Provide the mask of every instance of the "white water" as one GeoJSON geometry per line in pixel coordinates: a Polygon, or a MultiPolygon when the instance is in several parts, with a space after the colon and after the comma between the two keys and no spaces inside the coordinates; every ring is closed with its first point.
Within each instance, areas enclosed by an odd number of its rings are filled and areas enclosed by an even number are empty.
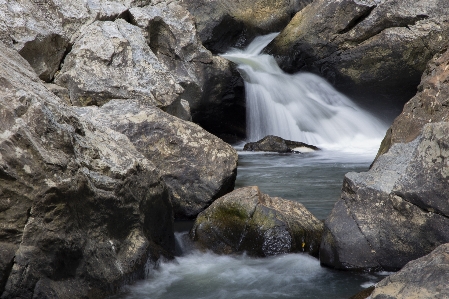
{"type": "MultiPolygon", "coordinates": [[[[288,254],[264,258],[252,258],[244,255],[236,256],[220,256],[209,252],[205,253],[187,249],[183,256],[179,256],[172,262],[161,262],[158,268],[151,272],[148,279],[128,288],[116,298],[131,299],[231,299],[241,298],[245,299],[292,298],[347,299],[358,291],[379,281],[381,275],[340,272],[321,267],[318,260],[306,254],[288,254]]],[[[177,240],[181,240],[182,234],[177,233],[177,240]]]]}
{"type": "Polygon", "coordinates": [[[360,108],[348,98],[337,91],[325,80],[315,75],[307,73],[287,74],[281,70],[272,56],[260,53],[278,33],[257,37],[245,50],[233,50],[221,56],[238,64],[239,69],[245,81],[247,112],[247,137],[249,141],[256,141],[268,135],[275,135],[286,139],[305,142],[328,149],[356,152],[377,151],[379,144],[385,133],[387,127],[373,116],[360,108]]]}

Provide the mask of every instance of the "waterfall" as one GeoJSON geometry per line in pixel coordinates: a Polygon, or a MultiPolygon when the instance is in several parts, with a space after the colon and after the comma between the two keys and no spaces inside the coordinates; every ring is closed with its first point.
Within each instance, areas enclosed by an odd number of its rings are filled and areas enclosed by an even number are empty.
{"type": "Polygon", "coordinates": [[[258,37],[244,50],[232,50],[221,56],[238,64],[238,68],[245,82],[247,115],[247,138],[251,141],[256,141],[268,135],[275,135],[286,139],[305,142],[327,148],[367,147],[367,143],[377,148],[386,130],[386,126],[369,113],[364,111],[348,98],[334,89],[327,81],[313,74],[307,73],[288,74],[282,71],[272,56],[260,53],[278,33],[274,33],[264,36],[258,37]]]}

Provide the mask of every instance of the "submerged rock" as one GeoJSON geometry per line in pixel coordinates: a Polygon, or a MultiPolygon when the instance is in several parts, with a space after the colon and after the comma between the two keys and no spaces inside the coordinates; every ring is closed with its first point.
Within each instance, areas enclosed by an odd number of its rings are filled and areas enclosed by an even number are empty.
{"type": "Polygon", "coordinates": [[[134,100],[114,100],[99,108],[95,107],[77,108],[77,113],[87,120],[91,119],[97,128],[108,127],[127,136],[137,150],[141,153],[159,169],[162,178],[169,188],[172,200],[175,217],[179,219],[193,218],[211,204],[213,200],[233,190],[236,176],[238,155],[232,147],[193,123],[181,120],[164,112],[153,106],[134,100]]]}
{"type": "Polygon", "coordinates": [[[323,223],[315,217],[299,203],[278,198],[272,198],[265,194],[261,193],[258,187],[244,187],[236,190],[218,199],[206,210],[199,214],[190,233],[191,238],[201,249],[209,249],[219,254],[246,253],[255,256],[268,256],[291,252],[307,252],[312,255],[317,256],[323,227],[323,223]]]}
{"type": "Polygon", "coordinates": [[[152,163],[137,151],[127,137],[106,127],[99,127],[87,120],[79,117],[59,98],[47,90],[28,63],[15,51],[0,44],[0,182],[0,298],[103,298],[118,291],[122,285],[144,277],[145,268],[149,261],[164,256],[170,257],[174,251],[173,214],[168,190],[152,163]]]}
{"type": "Polygon", "coordinates": [[[449,42],[449,2],[445,0],[404,0],[400,1],[382,0],[378,1],[364,0],[316,0],[295,15],[291,22],[267,48],[267,52],[275,56],[283,69],[290,72],[303,71],[310,71],[321,74],[339,89],[354,98],[360,99],[368,103],[367,99],[377,103],[383,99],[401,104],[410,99],[415,93],[420,77],[426,66],[427,62],[449,42]]]}
{"type": "Polygon", "coordinates": [[[301,153],[304,152],[316,151],[320,149],[318,147],[301,142],[286,140],[277,136],[269,135],[256,142],[245,143],[243,150],[246,151],[261,151],[272,152],[285,153],[297,152],[301,153]]]}
{"type": "Polygon", "coordinates": [[[406,263],[429,253],[438,245],[449,242],[449,233],[447,229],[449,222],[449,192],[448,187],[449,171],[447,163],[449,156],[449,122],[425,124],[420,135],[412,142],[394,144],[388,152],[378,157],[369,171],[362,173],[349,173],[345,176],[340,200],[336,203],[330,215],[325,222],[325,229],[320,249],[320,260],[323,265],[344,269],[374,269],[397,270],[403,267],[406,263]]]}
{"type": "Polygon", "coordinates": [[[422,299],[445,298],[449,297],[449,288],[447,282],[449,279],[449,244],[445,244],[438,247],[428,255],[410,262],[402,269],[398,272],[389,276],[376,284],[370,298],[375,299],[391,298],[402,299],[418,298],[422,299]]]}

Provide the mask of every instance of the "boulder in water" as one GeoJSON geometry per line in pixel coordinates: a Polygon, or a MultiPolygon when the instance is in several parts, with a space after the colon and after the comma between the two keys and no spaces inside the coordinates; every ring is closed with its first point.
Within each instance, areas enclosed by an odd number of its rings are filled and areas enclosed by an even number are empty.
{"type": "Polygon", "coordinates": [[[243,150],[246,151],[264,151],[268,152],[289,153],[294,153],[292,152],[299,153],[308,152],[320,150],[318,147],[301,142],[286,140],[277,136],[269,135],[256,142],[245,143],[243,150]]]}
{"type": "Polygon", "coordinates": [[[219,254],[241,253],[246,252],[250,255],[262,257],[291,252],[307,252],[312,255],[317,256],[319,244],[323,227],[323,223],[312,215],[302,204],[276,197],[272,198],[265,194],[261,193],[258,187],[244,187],[236,190],[218,199],[206,210],[199,214],[190,233],[191,238],[201,249],[209,249],[219,254]]]}
{"type": "Polygon", "coordinates": [[[449,298],[449,287],[447,283],[449,279],[449,244],[443,244],[438,247],[428,255],[410,262],[398,272],[389,276],[376,284],[370,298],[375,299],[392,298],[401,299],[418,298],[422,299],[445,298],[449,298]]]}
{"type": "Polygon", "coordinates": [[[449,170],[447,163],[449,156],[449,122],[425,124],[421,133],[413,142],[394,144],[388,152],[378,157],[369,171],[362,173],[350,172],[345,176],[340,200],[335,205],[331,213],[325,222],[325,229],[320,249],[320,261],[324,265],[342,269],[374,269],[397,270],[403,267],[406,263],[429,253],[438,245],[449,242],[449,233],[446,229],[449,225],[449,192],[448,188],[449,170]]]}

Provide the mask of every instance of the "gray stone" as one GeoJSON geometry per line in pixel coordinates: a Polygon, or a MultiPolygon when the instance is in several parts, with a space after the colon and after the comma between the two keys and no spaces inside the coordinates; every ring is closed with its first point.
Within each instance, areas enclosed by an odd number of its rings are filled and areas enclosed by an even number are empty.
{"type": "Polygon", "coordinates": [[[447,200],[449,193],[447,186],[449,174],[448,166],[446,162],[449,157],[449,123],[442,122],[425,125],[420,135],[412,142],[394,144],[388,152],[378,157],[369,171],[364,173],[349,173],[345,176],[341,197],[325,222],[325,230],[320,250],[320,260],[323,265],[344,269],[374,269],[397,270],[401,268],[408,262],[429,253],[438,245],[449,242],[449,235],[446,228],[449,224],[449,206],[447,200]]]}
{"type": "MultiPolygon", "coordinates": [[[[243,86],[240,76],[230,62],[218,56],[214,56],[202,44],[197,34],[195,20],[190,13],[177,2],[164,1],[140,8],[130,8],[130,17],[133,24],[142,28],[148,44],[161,63],[165,65],[175,79],[184,89],[180,96],[184,100],[188,101],[194,121],[207,130],[217,135],[236,133],[245,138],[245,126],[244,119],[245,113],[243,92],[238,88],[243,86]]],[[[179,116],[170,112],[173,109],[165,109],[168,113],[179,116]]]]}
{"type": "Polygon", "coordinates": [[[236,190],[218,199],[206,210],[199,214],[190,233],[191,238],[199,248],[211,250],[218,254],[247,253],[254,256],[269,256],[292,252],[307,252],[312,255],[317,255],[323,228],[323,223],[316,218],[300,203],[279,198],[272,198],[265,194],[261,193],[258,187],[244,187],[236,190]]]}
{"type": "Polygon", "coordinates": [[[445,121],[449,120],[449,49],[435,55],[428,65],[425,72],[423,73],[421,82],[418,88],[418,92],[410,101],[406,103],[402,112],[394,121],[394,122],[387,132],[378,152],[378,156],[388,151],[393,144],[403,142],[409,142],[416,138],[421,132],[424,125],[428,123],[445,121]]]}
{"type": "Polygon", "coordinates": [[[77,113],[85,119],[89,119],[99,127],[108,127],[127,136],[136,149],[140,152],[158,168],[164,181],[170,190],[174,211],[176,218],[193,218],[208,206],[217,198],[233,190],[236,174],[238,155],[232,147],[193,123],[184,121],[168,114],[153,106],[134,100],[114,100],[99,108],[95,107],[77,108],[77,113]]]}
{"type": "Polygon", "coordinates": [[[66,1],[48,0],[27,0],[23,1],[11,0],[0,0],[0,25],[1,31],[0,40],[18,51],[31,65],[41,79],[48,82],[52,81],[55,74],[58,70],[65,54],[70,50],[71,42],[82,26],[97,19],[102,20],[113,20],[119,17],[124,17],[128,8],[121,3],[103,0],[91,0],[87,1],[79,0],[66,1]]]}
{"type": "Polygon", "coordinates": [[[122,285],[144,277],[145,268],[149,261],[165,256],[170,257],[174,250],[173,215],[169,194],[154,165],[137,151],[127,137],[106,127],[97,127],[87,120],[79,118],[63,101],[50,92],[41,82],[29,64],[15,51],[0,44],[0,169],[0,298],[103,298],[118,291],[122,285]]]}
{"type": "Polygon", "coordinates": [[[389,276],[376,284],[374,291],[369,298],[376,299],[416,299],[414,298],[424,299],[445,298],[449,297],[449,289],[447,283],[449,276],[449,244],[445,244],[438,247],[428,255],[410,262],[402,269],[398,272],[389,276]]]}
{"type": "Polygon", "coordinates": [[[445,0],[406,0],[402,1],[386,0],[331,0],[317,0],[295,15],[291,22],[269,46],[266,51],[276,56],[282,68],[290,72],[300,71],[311,71],[323,75],[340,90],[353,97],[367,102],[371,100],[376,103],[394,101],[402,105],[414,95],[422,73],[428,61],[449,42],[449,3],[445,0]]]}
{"type": "Polygon", "coordinates": [[[97,21],[84,28],[81,34],[74,44],[72,50],[66,58],[60,73],[56,76],[55,83],[66,88],[70,91],[70,97],[73,104],[78,106],[93,105],[102,105],[113,99],[124,99],[135,98],[163,108],[179,104],[180,100],[179,95],[182,90],[165,66],[160,63],[147,44],[141,29],[119,18],[116,22],[106,21],[97,21]]]}

